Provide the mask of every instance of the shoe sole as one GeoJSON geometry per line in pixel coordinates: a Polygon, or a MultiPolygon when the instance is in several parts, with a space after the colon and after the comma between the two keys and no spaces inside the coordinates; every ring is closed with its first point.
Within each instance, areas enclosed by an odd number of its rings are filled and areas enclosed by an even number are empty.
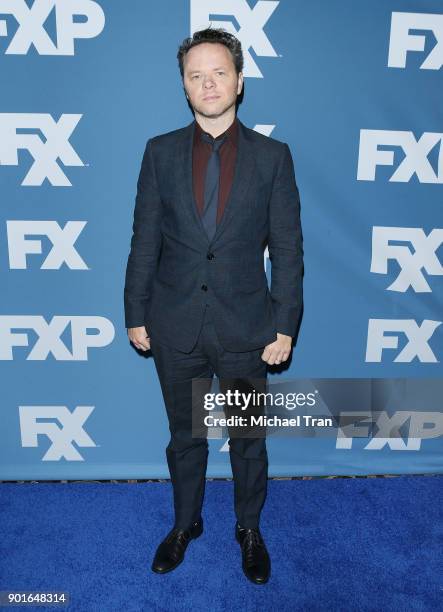
{"type": "MultiPolygon", "coordinates": [[[[184,555],[176,564],[169,568],[165,570],[160,570],[156,569],[152,566],[151,565],[151,569],[154,573],[161,574],[165,574],[175,569],[183,562],[184,558],[184,555]]],[[[203,524],[196,533],[196,534],[191,536],[191,540],[192,540],[196,539],[202,535],[203,531],[203,524]]]]}

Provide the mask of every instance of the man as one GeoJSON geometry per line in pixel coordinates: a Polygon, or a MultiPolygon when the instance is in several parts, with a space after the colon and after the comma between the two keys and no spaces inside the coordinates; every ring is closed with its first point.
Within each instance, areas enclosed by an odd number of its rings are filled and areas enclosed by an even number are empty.
{"type": "MultiPolygon", "coordinates": [[[[132,239],[125,280],[125,318],[129,339],[137,349],[152,351],[166,407],[171,435],[166,453],[174,495],[175,524],[158,548],[151,569],[159,574],[172,570],[183,560],[187,544],[202,533],[203,521],[201,516],[208,452],[208,439],[192,437],[192,380],[241,377],[265,380],[267,365],[280,364],[288,359],[301,312],[303,256],[299,197],[289,145],[250,130],[236,116],[236,104],[243,87],[243,59],[240,41],[222,29],[205,29],[182,42],[177,55],[186,97],[196,119],[186,127],[147,140],[137,186],[132,239]],[[267,244],[272,265],[271,290],[269,292],[264,266],[264,250],[267,244]]],[[[257,585],[268,581],[271,561],[258,525],[266,495],[268,462],[265,438],[229,437],[236,519],[235,535],[241,547],[243,573],[257,585]]]]}

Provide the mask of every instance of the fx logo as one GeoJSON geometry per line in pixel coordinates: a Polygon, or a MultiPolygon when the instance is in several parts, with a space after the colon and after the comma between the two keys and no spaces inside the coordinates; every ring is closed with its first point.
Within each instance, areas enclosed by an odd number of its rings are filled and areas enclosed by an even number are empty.
{"type": "Polygon", "coordinates": [[[275,127],[275,124],[256,124],[253,129],[258,133],[269,137],[270,135],[273,131],[275,127]]]}
{"type": "Polygon", "coordinates": [[[362,412],[341,412],[339,416],[339,424],[336,445],[336,449],[352,449],[354,438],[368,438],[372,434],[369,442],[363,449],[367,450],[381,450],[386,446],[395,451],[420,451],[422,439],[439,438],[443,433],[443,412],[397,411],[390,416],[386,411],[362,412]],[[402,427],[407,430],[406,441],[400,430],[402,427]],[[376,433],[372,433],[374,426],[378,427],[376,433]]]}
{"type": "Polygon", "coordinates": [[[0,315],[0,360],[13,360],[13,354],[12,347],[17,346],[29,346],[28,333],[15,333],[13,329],[31,329],[37,334],[38,338],[34,346],[26,359],[45,361],[51,352],[56,361],[88,361],[88,347],[103,347],[108,345],[113,341],[115,334],[114,325],[107,319],[100,316],[54,316],[48,325],[43,316],[25,315],[0,315]],[[72,354],[60,337],[70,323],[72,354]],[[87,334],[88,329],[99,330],[94,334],[87,334]]]}
{"type": "Polygon", "coordinates": [[[420,34],[410,34],[410,30],[418,30],[430,32],[434,34],[436,41],[435,45],[419,67],[420,69],[439,70],[443,65],[443,15],[439,14],[413,13],[393,12],[391,18],[391,26],[389,46],[388,67],[401,68],[406,68],[407,53],[411,51],[424,52],[426,40],[426,35],[420,34]]]}
{"type": "Polygon", "coordinates": [[[383,349],[398,349],[399,333],[404,334],[408,341],[399,354],[395,357],[394,362],[399,363],[410,363],[416,356],[421,362],[430,363],[439,362],[428,343],[436,328],[440,326],[443,322],[424,319],[420,327],[414,319],[369,319],[368,329],[366,357],[365,362],[381,362],[383,349]]]}
{"type": "Polygon", "coordinates": [[[96,447],[96,445],[84,428],[84,424],[94,409],[94,406],[77,406],[72,413],[64,406],[19,406],[19,411],[21,438],[22,447],[39,447],[38,435],[46,435],[52,443],[42,459],[44,461],[58,461],[63,457],[68,461],[85,461],[74,445],[73,441],[81,447],[96,447]],[[40,423],[38,419],[46,419],[40,423]],[[50,420],[59,422],[48,422],[50,420]]]}
{"type": "Polygon", "coordinates": [[[191,32],[205,28],[215,21],[218,27],[222,27],[235,36],[241,41],[244,58],[244,68],[243,73],[245,77],[263,78],[263,75],[250,53],[251,46],[257,56],[276,57],[278,56],[263,29],[272,14],[278,6],[279,1],[263,0],[258,0],[252,10],[246,0],[191,0],[190,21],[191,32]],[[213,19],[212,15],[227,16],[232,16],[230,21],[220,18],[213,19]],[[231,21],[235,20],[239,26],[238,30],[231,21]]]}
{"type": "Polygon", "coordinates": [[[10,269],[27,269],[27,254],[42,254],[42,239],[32,240],[25,236],[47,236],[53,246],[39,268],[49,270],[58,270],[65,263],[71,269],[81,270],[89,269],[75,248],[74,244],[85,225],[87,221],[68,221],[62,229],[57,221],[36,221],[8,220],[7,225],[7,234],[10,269]]]}
{"type": "Polygon", "coordinates": [[[443,160],[442,143],[443,133],[424,132],[417,142],[414,135],[409,131],[371,130],[361,129],[360,134],[357,180],[375,181],[376,166],[394,166],[394,152],[390,150],[379,150],[378,145],[391,147],[396,146],[403,148],[405,156],[395,171],[388,180],[392,182],[408,182],[415,172],[420,183],[443,184],[443,160]],[[438,170],[436,174],[427,156],[438,143],[439,146],[438,170]]]}
{"type": "Polygon", "coordinates": [[[58,158],[66,166],[85,166],[69,142],[69,138],[83,115],[77,114],[62,114],[57,123],[49,114],[38,114],[0,113],[0,165],[18,166],[18,150],[23,149],[29,151],[34,160],[21,185],[26,186],[41,186],[46,177],[53,186],[71,186],[70,182],[57,162],[58,158]],[[17,133],[17,130],[37,130],[41,131],[45,139],[45,142],[39,134],[31,133],[17,133]]]}
{"type": "MultiPolygon", "coordinates": [[[[35,0],[30,8],[24,0],[0,0],[0,14],[12,15],[19,25],[17,30],[4,54],[26,55],[33,44],[39,55],[74,55],[74,40],[80,38],[94,38],[102,32],[105,22],[105,17],[101,6],[92,0],[35,0]],[[57,44],[55,45],[45,29],[44,25],[53,10],[55,10],[55,20],[57,44]],[[86,16],[86,20],[80,21],[73,18],[86,16]]],[[[0,37],[8,37],[7,21],[0,19],[0,37]]]]}
{"type": "Polygon", "coordinates": [[[436,254],[437,250],[443,242],[443,229],[433,229],[427,237],[422,228],[410,228],[374,226],[372,236],[372,255],[370,271],[379,274],[388,274],[388,260],[396,260],[400,267],[400,272],[395,280],[387,289],[392,291],[405,292],[411,286],[414,291],[418,293],[432,291],[422,271],[423,268],[429,275],[443,275],[443,268],[436,254]],[[391,242],[405,242],[409,244],[405,245],[391,244],[391,242]],[[413,248],[412,252],[409,245],[413,248]]]}

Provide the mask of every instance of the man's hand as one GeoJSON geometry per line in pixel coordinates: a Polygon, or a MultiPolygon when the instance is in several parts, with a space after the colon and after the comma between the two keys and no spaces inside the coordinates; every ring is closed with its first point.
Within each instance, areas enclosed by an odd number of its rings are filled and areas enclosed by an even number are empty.
{"type": "Polygon", "coordinates": [[[146,350],[150,350],[150,338],[148,334],[145,326],[138,327],[128,328],[128,336],[130,340],[134,345],[138,349],[146,351],[146,350]]]}
{"type": "Polygon", "coordinates": [[[270,344],[266,345],[261,357],[265,361],[270,365],[279,364],[287,360],[291,351],[292,341],[292,337],[287,335],[283,334],[277,332],[277,340],[270,344]]]}

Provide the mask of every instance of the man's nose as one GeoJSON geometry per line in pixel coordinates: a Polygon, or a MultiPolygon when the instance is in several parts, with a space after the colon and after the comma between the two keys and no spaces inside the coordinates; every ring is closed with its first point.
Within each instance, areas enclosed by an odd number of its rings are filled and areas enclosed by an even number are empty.
{"type": "Polygon", "coordinates": [[[209,88],[213,87],[214,83],[214,82],[211,77],[207,77],[205,78],[204,79],[203,84],[205,88],[209,88]]]}

